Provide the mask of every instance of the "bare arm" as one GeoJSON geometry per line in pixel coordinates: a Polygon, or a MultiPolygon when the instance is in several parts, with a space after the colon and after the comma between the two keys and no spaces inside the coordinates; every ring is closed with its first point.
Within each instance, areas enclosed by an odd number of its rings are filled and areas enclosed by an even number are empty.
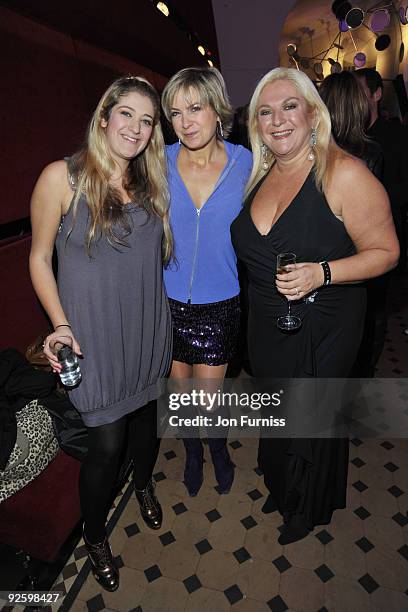
{"type": "MultiPolygon", "coordinates": [[[[32,243],[29,261],[31,279],[37,295],[48,315],[54,328],[69,323],[61,305],[56,282],[52,268],[52,257],[55,240],[62,214],[66,212],[69,202],[72,197],[72,192],[68,183],[66,162],[59,161],[51,164],[44,169],[37,182],[32,195],[31,204],[32,243]]],[[[69,327],[58,327],[57,331],[46,338],[44,351],[54,369],[59,369],[58,363],[49,348],[49,344],[58,336],[73,335],[69,327]]],[[[79,344],[75,341],[73,350],[80,354],[79,344]]]]}
{"type": "Polygon", "coordinates": [[[391,213],[388,197],[384,188],[363,163],[351,158],[347,158],[339,163],[328,190],[328,200],[330,204],[333,199],[333,206],[341,206],[341,213],[346,229],[356,248],[356,255],[330,263],[333,283],[340,283],[365,280],[381,275],[391,270],[397,265],[399,256],[399,246],[391,213]]]}
{"type": "MultiPolygon", "coordinates": [[[[356,248],[356,255],[330,262],[332,284],[352,283],[382,275],[396,266],[399,258],[399,247],[391,214],[388,198],[383,186],[359,160],[346,156],[337,162],[326,194],[329,205],[335,214],[342,217],[346,229],[356,248]]],[[[296,269],[286,275],[277,275],[277,289],[289,299],[300,299],[296,287],[302,296],[323,285],[324,277],[322,267],[315,263],[302,263],[296,265],[296,269]]]]}

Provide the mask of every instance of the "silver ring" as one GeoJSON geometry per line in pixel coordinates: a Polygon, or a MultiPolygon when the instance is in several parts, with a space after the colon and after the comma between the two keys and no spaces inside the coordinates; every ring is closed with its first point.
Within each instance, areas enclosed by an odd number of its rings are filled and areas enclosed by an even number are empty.
{"type": "Polygon", "coordinates": [[[296,295],[299,296],[300,294],[299,288],[297,287],[295,288],[296,292],[296,295]]]}

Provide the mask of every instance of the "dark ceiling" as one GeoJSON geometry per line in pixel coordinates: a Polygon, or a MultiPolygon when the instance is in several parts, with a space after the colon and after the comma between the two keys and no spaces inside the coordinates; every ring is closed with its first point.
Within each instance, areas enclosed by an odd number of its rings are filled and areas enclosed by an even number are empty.
{"type": "Polygon", "coordinates": [[[1,4],[17,12],[70,35],[75,38],[95,45],[128,58],[166,76],[170,76],[180,68],[191,65],[207,65],[207,60],[196,50],[199,43],[212,52],[211,58],[215,65],[219,66],[217,43],[211,0],[170,0],[166,2],[170,10],[170,17],[165,17],[156,7],[156,2],[151,0],[71,0],[67,1],[57,0],[0,0],[1,4]]]}

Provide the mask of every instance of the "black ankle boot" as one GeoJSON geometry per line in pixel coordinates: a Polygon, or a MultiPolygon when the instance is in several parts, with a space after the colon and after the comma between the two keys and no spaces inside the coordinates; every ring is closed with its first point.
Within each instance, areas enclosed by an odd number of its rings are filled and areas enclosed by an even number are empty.
{"type": "Polygon", "coordinates": [[[158,500],[155,494],[155,486],[152,479],[151,479],[145,489],[141,490],[135,489],[135,494],[140,507],[141,516],[148,527],[152,529],[157,530],[161,528],[163,515],[162,514],[162,509],[158,500]]]}
{"type": "Polygon", "coordinates": [[[107,537],[99,544],[92,544],[87,541],[85,535],[83,534],[84,541],[92,569],[93,574],[97,582],[106,590],[111,592],[117,590],[119,586],[119,572],[116,566],[107,537]]]}

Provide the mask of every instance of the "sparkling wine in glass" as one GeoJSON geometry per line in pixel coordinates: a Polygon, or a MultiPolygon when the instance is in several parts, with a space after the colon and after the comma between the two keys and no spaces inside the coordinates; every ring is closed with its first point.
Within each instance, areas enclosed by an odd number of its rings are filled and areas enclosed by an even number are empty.
{"type": "MultiPolygon", "coordinates": [[[[278,317],[276,322],[278,328],[284,331],[293,331],[298,329],[301,327],[302,323],[300,318],[296,316],[291,314],[291,302],[292,301],[288,300],[288,311],[286,315],[278,317]]],[[[296,263],[296,254],[292,253],[282,253],[277,255],[277,274],[286,274],[290,272],[286,267],[296,263]]]]}

